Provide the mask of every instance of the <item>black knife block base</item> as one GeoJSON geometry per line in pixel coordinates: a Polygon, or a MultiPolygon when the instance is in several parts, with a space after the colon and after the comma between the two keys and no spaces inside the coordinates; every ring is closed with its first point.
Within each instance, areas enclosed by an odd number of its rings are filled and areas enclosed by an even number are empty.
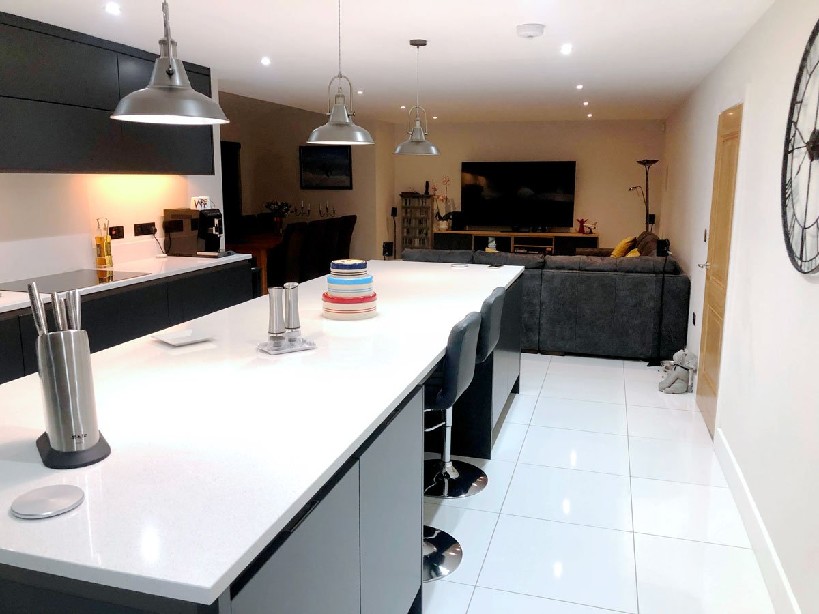
{"type": "Polygon", "coordinates": [[[92,447],[82,451],[68,452],[57,451],[51,447],[49,438],[47,433],[43,433],[36,441],[36,445],[44,465],[49,468],[58,469],[69,469],[78,468],[94,464],[106,458],[112,450],[100,431],[98,442],[92,447]]]}

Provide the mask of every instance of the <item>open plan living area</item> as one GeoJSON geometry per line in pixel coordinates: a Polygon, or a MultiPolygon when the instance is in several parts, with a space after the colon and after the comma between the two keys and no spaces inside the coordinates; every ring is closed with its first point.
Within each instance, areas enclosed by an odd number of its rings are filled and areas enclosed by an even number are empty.
{"type": "Polygon", "coordinates": [[[0,0],[0,614],[819,614],[819,494],[819,374],[819,3],[815,0],[416,0],[408,5],[374,0],[0,0]]]}

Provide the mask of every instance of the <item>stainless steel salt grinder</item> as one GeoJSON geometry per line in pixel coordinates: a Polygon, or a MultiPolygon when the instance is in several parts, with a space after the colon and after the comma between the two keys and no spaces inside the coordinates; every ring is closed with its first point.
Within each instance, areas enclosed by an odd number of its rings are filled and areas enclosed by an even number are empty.
{"type": "Polygon", "coordinates": [[[294,282],[284,283],[285,321],[286,337],[291,340],[297,339],[301,336],[300,329],[299,309],[298,304],[298,283],[294,282]]]}
{"type": "Polygon", "coordinates": [[[268,292],[270,309],[268,334],[272,342],[284,341],[285,329],[284,306],[284,288],[280,287],[271,287],[268,292]]]}

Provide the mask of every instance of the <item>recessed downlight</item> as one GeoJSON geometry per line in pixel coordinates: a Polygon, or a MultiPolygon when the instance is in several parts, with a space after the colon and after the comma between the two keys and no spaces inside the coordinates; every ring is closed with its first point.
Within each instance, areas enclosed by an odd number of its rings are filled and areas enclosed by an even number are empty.
{"type": "Polygon", "coordinates": [[[589,101],[584,101],[583,104],[583,106],[588,107],[589,105],[589,101]]]}
{"type": "Polygon", "coordinates": [[[357,90],[357,94],[359,95],[363,95],[364,93],[364,91],[362,90],[357,90]]]}
{"type": "Polygon", "coordinates": [[[433,120],[437,120],[438,118],[438,116],[433,116],[433,120]]]}
{"type": "Polygon", "coordinates": [[[570,43],[563,43],[565,44],[561,45],[560,52],[562,55],[567,56],[571,55],[573,51],[573,45],[570,43]]]}
{"type": "Polygon", "coordinates": [[[582,90],[584,89],[584,85],[582,84],[577,84],[576,87],[577,90],[582,90]]]}
{"type": "Polygon", "coordinates": [[[121,9],[120,5],[116,2],[107,2],[105,5],[105,10],[108,14],[117,16],[121,15],[121,9]]]}
{"type": "Polygon", "coordinates": [[[266,67],[271,65],[271,61],[270,57],[266,56],[263,56],[260,61],[261,64],[266,67]]]}
{"type": "Polygon", "coordinates": [[[592,118],[593,116],[592,112],[591,114],[590,112],[587,116],[588,118],[592,118]]]}
{"type": "Polygon", "coordinates": [[[401,104],[400,109],[404,110],[406,109],[406,105],[402,105],[401,104]]]}

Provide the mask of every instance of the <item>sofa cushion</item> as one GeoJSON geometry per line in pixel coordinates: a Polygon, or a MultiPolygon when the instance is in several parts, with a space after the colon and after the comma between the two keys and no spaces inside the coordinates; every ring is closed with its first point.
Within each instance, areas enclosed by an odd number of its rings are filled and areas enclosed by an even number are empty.
{"type": "Polygon", "coordinates": [[[610,255],[612,257],[622,257],[626,255],[632,249],[635,244],[636,238],[634,237],[627,237],[619,242],[612,251],[610,255]]]}
{"type": "Polygon", "coordinates": [[[542,269],[544,266],[544,256],[536,254],[519,254],[503,252],[493,252],[475,251],[472,261],[476,264],[499,265],[511,265],[522,266],[527,269],[542,269]]]}
{"type": "Polygon", "coordinates": [[[643,232],[638,239],[634,247],[639,251],[641,256],[657,256],[657,243],[659,239],[656,234],[649,232],[643,232]]]}
{"type": "Polygon", "coordinates": [[[615,260],[618,272],[641,274],[657,274],[662,273],[664,267],[666,274],[678,275],[682,272],[680,267],[676,260],[672,258],[656,257],[641,257],[639,258],[621,258],[615,260]]]}
{"type": "Polygon", "coordinates": [[[446,250],[424,249],[404,249],[401,255],[402,259],[406,261],[449,263],[473,263],[473,252],[470,250],[446,250]]]}
{"type": "Polygon", "coordinates": [[[544,261],[544,269],[567,270],[579,270],[580,266],[580,260],[586,256],[545,256],[544,261]]]}

